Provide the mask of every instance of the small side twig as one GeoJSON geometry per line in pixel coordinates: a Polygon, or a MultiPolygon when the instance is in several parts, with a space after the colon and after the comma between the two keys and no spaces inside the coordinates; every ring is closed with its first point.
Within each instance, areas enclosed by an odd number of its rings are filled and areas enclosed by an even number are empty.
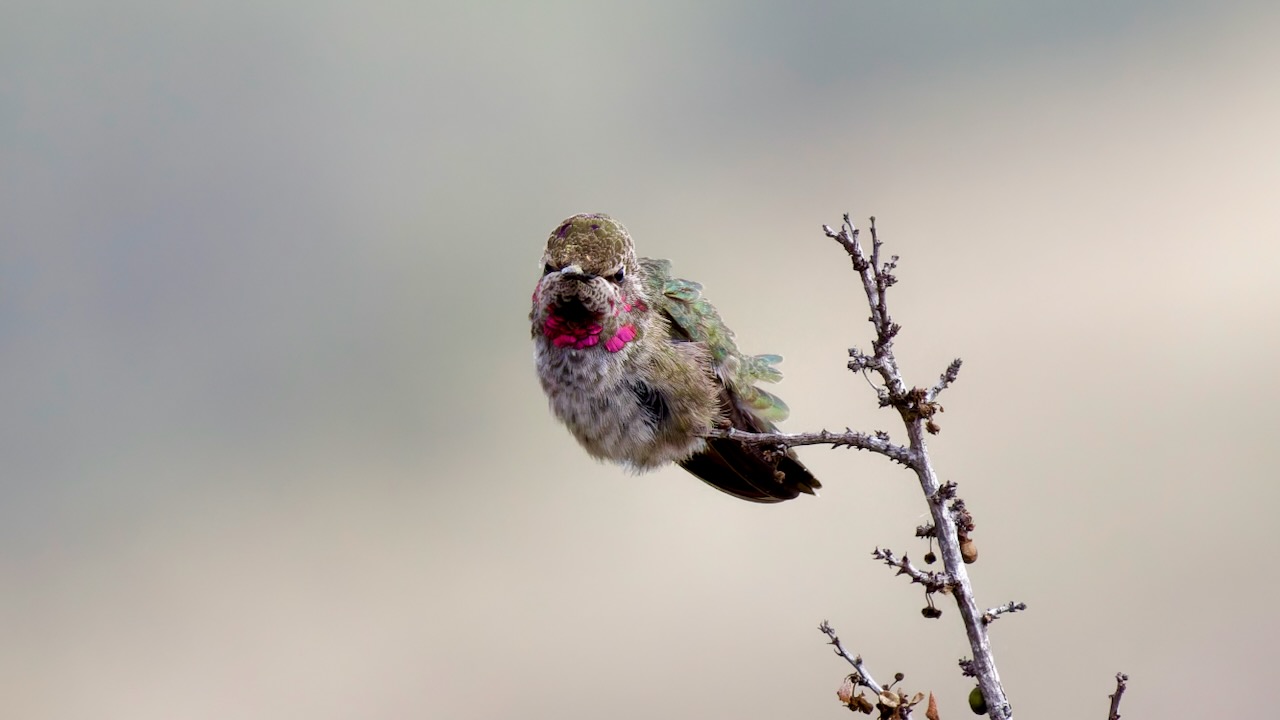
{"type": "Polygon", "coordinates": [[[911,563],[907,557],[898,558],[891,550],[876,548],[872,554],[874,558],[882,561],[888,566],[897,569],[899,575],[907,575],[914,583],[923,584],[927,593],[948,592],[953,584],[951,577],[946,573],[919,570],[911,563]]]}
{"type": "Polygon", "coordinates": [[[876,682],[867,670],[860,655],[855,656],[848,653],[843,646],[835,631],[825,619],[819,626],[819,630],[829,637],[829,644],[835,647],[835,654],[843,658],[852,665],[859,679],[858,684],[866,687],[877,693],[881,692],[884,688],[876,682]]]}
{"type": "Polygon", "coordinates": [[[988,609],[982,616],[982,622],[985,624],[990,624],[1000,616],[1007,613],[1011,613],[1026,610],[1026,603],[1010,601],[1009,603],[988,609]]]}
{"type": "Polygon", "coordinates": [[[945,389],[958,378],[958,374],[962,364],[961,358],[956,358],[941,375],[938,382],[929,390],[925,398],[926,402],[934,402],[944,389],[945,389]]]}
{"type": "Polygon", "coordinates": [[[1110,696],[1110,708],[1108,720],[1120,720],[1119,706],[1123,695],[1127,687],[1128,675],[1123,673],[1116,673],[1116,691],[1110,696]]]}

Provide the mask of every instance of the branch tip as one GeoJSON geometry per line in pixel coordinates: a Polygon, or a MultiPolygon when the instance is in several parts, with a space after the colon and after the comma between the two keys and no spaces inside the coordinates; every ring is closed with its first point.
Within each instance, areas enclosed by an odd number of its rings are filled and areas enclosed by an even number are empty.
{"type": "Polygon", "coordinates": [[[1109,711],[1108,720],[1120,720],[1119,706],[1123,695],[1127,687],[1128,675],[1118,671],[1115,677],[1116,681],[1116,689],[1114,693],[1109,696],[1111,702],[1109,711]]]}

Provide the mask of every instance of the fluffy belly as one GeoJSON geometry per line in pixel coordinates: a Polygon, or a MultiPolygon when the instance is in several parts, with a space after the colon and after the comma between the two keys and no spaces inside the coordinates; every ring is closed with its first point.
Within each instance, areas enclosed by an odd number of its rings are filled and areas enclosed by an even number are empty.
{"type": "Polygon", "coordinates": [[[568,428],[588,453],[595,457],[625,464],[637,470],[650,469],[669,462],[681,460],[702,447],[703,441],[695,436],[674,436],[660,416],[655,416],[651,403],[646,404],[641,381],[624,373],[618,354],[607,355],[598,348],[574,349],[540,347],[537,354],[540,381],[549,399],[552,411],[568,428]]]}

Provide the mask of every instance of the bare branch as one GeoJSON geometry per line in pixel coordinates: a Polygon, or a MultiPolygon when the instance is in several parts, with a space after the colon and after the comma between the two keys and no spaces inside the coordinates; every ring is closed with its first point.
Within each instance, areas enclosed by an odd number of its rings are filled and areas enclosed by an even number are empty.
{"type": "Polygon", "coordinates": [[[1108,720],[1120,720],[1119,706],[1123,695],[1127,687],[1128,676],[1123,673],[1116,673],[1116,689],[1114,693],[1108,697],[1111,699],[1108,720]]]}
{"type": "Polygon", "coordinates": [[[835,433],[825,430],[815,433],[753,433],[732,428],[706,430],[704,437],[732,439],[746,444],[791,447],[810,445],[829,444],[834,448],[839,447],[854,448],[879,453],[905,466],[911,467],[913,459],[911,453],[905,448],[890,441],[886,433],[879,432],[871,434],[855,432],[849,429],[842,433],[835,433]]]}
{"type": "Polygon", "coordinates": [[[949,591],[953,583],[952,579],[945,573],[918,570],[906,557],[899,558],[890,550],[877,548],[872,553],[873,557],[898,570],[897,574],[909,576],[913,583],[918,583],[925,586],[925,590],[929,593],[949,591]]]}
{"type": "Polygon", "coordinates": [[[1027,607],[1025,603],[1010,601],[1009,603],[996,607],[988,609],[982,616],[983,623],[988,625],[998,618],[1002,614],[1026,610],[1027,607]]]}
{"type": "Polygon", "coordinates": [[[839,231],[823,225],[825,234],[839,243],[850,257],[854,269],[860,278],[871,314],[875,337],[870,355],[851,349],[849,368],[858,372],[874,371],[884,383],[877,391],[879,405],[895,407],[903,420],[909,439],[902,462],[915,471],[933,520],[929,534],[937,544],[946,573],[925,573],[916,569],[904,558],[900,561],[887,552],[877,551],[876,556],[930,588],[948,588],[954,597],[965,626],[973,658],[967,662],[977,680],[984,698],[988,699],[988,713],[993,720],[1009,720],[1012,712],[1001,684],[987,634],[987,624],[977,606],[964,561],[976,559],[976,548],[971,537],[972,521],[962,503],[947,503],[954,495],[954,488],[942,484],[932,466],[925,436],[939,432],[933,416],[942,410],[935,398],[957,378],[960,360],[953,361],[930,389],[911,388],[902,377],[893,349],[893,340],[902,328],[892,320],[887,305],[887,290],[896,283],[897,256],[881,263],[882,244],[873,217],[870,222],[871,252],[869,259],[860,242],[858,230],[847,213],[839,231]],[[968,551],[962,553],[962,540],[968,551]]]}
{"type": "Polygon", "coordinates": [[[825,619],[819,626],[819,630],[827,635],[830,639],[828,644],[834,646],[836,654],[850,663],[858,676],[858,684],[867,687],[878,694],[884,687],[877,683],[867,670],[860,655],[852,656],[844,648],[835,631],[825,619]]]}

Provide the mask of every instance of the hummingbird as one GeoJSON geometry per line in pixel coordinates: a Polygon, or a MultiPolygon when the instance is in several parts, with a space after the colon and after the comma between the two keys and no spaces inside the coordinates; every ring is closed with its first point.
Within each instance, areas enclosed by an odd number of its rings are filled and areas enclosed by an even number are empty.
{"type": "Polygon", "coordinates": [[[701,284],[673,277],[670,261],[637,257],[631,236],[622,224],[605,214],[578,214],[564,220],[550,233],[542,259],[542,275],[533,291],[530,317],[537,374],[552,411],[591,456],[643,472],[674,462],[720,491],[751,502],[774,503],[814,492],[821,485],[791,451],[768,449],[731,439],[703,437],[707,430],[733,428],[756,433],[773,432],[789,411],[783,400],[756,386],[757,382],[779,382],[778,355],[743,355],[715,307],[703,297],[701,284]]]}

